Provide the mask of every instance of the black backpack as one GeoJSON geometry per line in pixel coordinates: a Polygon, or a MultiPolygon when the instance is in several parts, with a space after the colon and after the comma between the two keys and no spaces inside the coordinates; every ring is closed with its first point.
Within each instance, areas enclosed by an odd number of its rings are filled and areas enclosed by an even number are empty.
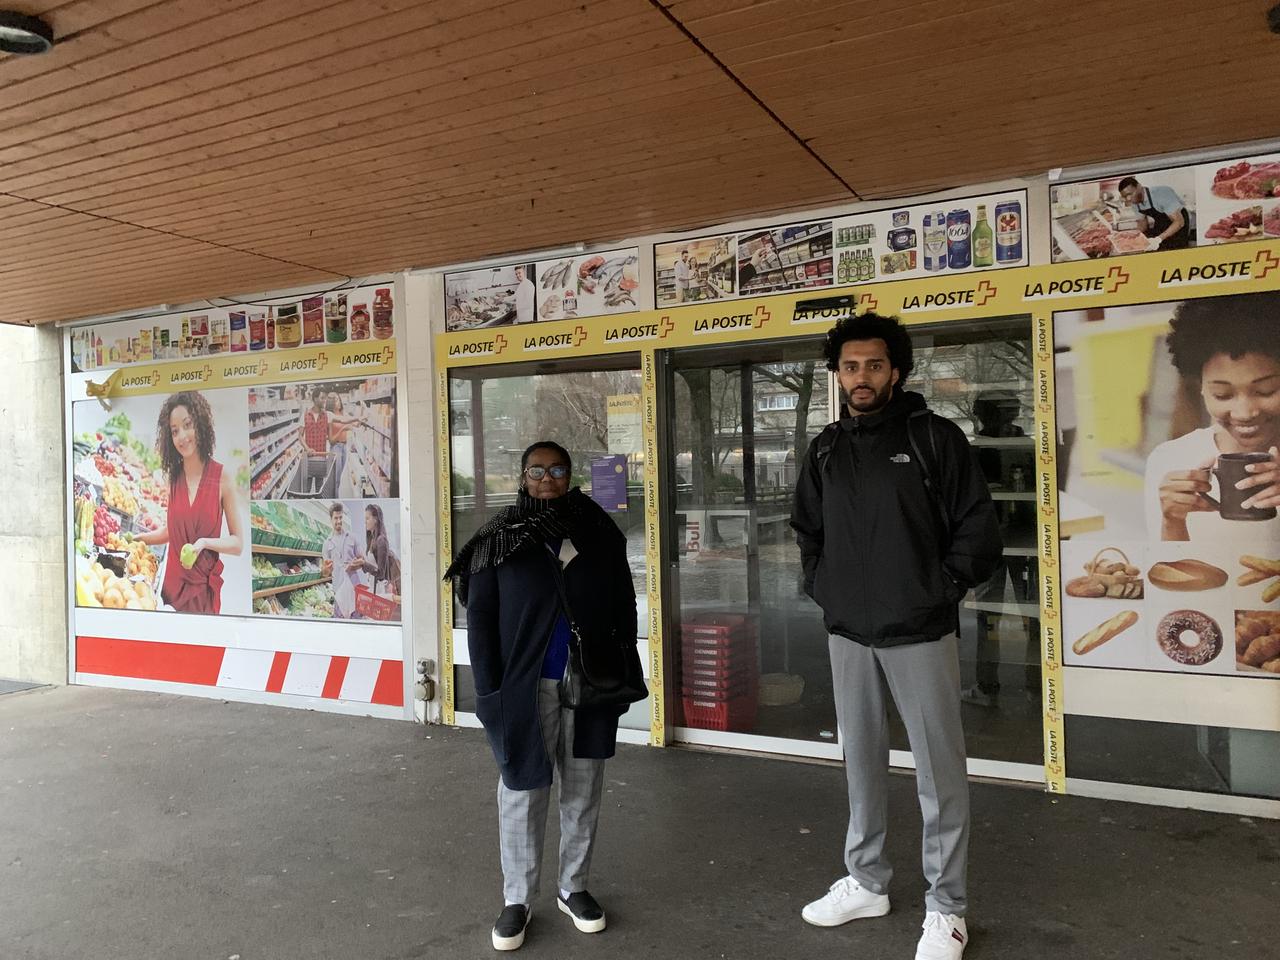
{"type": "MultiPolygon", "coordinates": [[[[909,414],[907,422],[907,433],[914,457],[920,468],[923,484],[934,506],[943,544],[949,543],[952,529],[952,522],[949,510],[940,492],[940,472],[937,445],[932,419],[922,420],[930,416],[931,411],[922,408],[909,414]],[[922,429],[927,429],[929,455],[926,454],[916,434],[922,429]]],[[[817,439],[816,464],[820,477],[823,464],[835,445],[840,425],[836,422],[826,426],[817,439]]]]}

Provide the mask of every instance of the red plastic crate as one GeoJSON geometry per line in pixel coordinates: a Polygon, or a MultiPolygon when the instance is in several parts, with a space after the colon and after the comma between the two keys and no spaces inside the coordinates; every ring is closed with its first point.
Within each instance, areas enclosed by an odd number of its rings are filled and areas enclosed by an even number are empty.
{"type": "Polygon", "coordinates": [[[758,692],[751,690],[727,700],[714,699],[700,696],[682,696],[682,703],[685,726],[692,728],[725,731],[746,731],[751,729],[755,722],[758,706],[758,692]]]}

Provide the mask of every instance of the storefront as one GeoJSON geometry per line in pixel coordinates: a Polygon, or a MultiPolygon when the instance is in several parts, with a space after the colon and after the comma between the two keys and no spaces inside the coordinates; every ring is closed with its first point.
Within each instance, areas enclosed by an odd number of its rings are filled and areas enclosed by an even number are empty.
{"type": "MultiPolygon", "coordinates": [[[[550,435],[574,454],[575,480],[615,515],[628,537],[640,605],[640,642],[652,693],[623,719],[633,742],[678,743],[833,759],[841,756],[820,614],[800,589],[799,557],[788,523],[798,457],[838,409],[837,387],[819,359],[821,336],[842,312],[871,310],[900,315],[911,325],[918,361],[911,387],[966,430],[993,491],[1006,543],[1003,568],[961,602],[965,729],[972,775],[1042,783],[1050,790],[1280,816],[1280,650],[1273,649],[1280,591],[1274,589],[1280,540],[1266,509],[1246,510],[1219,489],[1247,457],[1269,424],[1280,285],[1280,243],[1262,229],[1280,202],[1257,199],[1259,229],[1196,237],[1196,208],[1226,222],[1223,177],[1268,169],[1273,157],[1188,168],[1181,211],[1165,224],[1140,212],[1155,202],[1115,176],[1092,189],[1054,186],[1047,211],[1018,191],[843,216],[653,241],[650,275],[641,243],[640,288],[653,282],[655,310],[508,326],[493,314],[457,324],[435,340],[439,524],[442,557],[514,496],[523,446],[550,435]],[[1167,345],[1174,317],[1204,317],[1201,353],[1228,360],[1200,393],[1201,371],[1175,367],[1167,345]],[[1181,512],[1166,475],[1194,470],[1207,488],[1186,528],[1168,522],[1181,512]],[[1213,339],[1233,323],[1235,340],[1213,339]]],[[[475,724],[463,610],[444,586],[440,601],[443,711],[446,722],[475,724]]],[[[524,274],[543,291],[574,285],[576,261],[545,284],[538,269],[524,274]]],[[[895,718],[893,763],[910,767],[905,737],[895,718]]]]}
{"type": "MultiPolygon", "coordinates": [[[[412,719],[415,665],[439,681],[426,720],[476,725],[464,611],[438,579],[457,545],[515,496],[521,451],[535,439],[553,437],[572,452],[576,482],[610,512],[627,535],[650,698],[624,716],[622,740],[659,746],[677,743],[833,760],[841,756],[821,614],[801,590],[800,561],[788,523],[799,458],[842,402],[819,354],[824,331],[850,310],[898,314],[911,325],[918,363],[910,386],[966,431],[997,502],[1005,544],[1002,568],[960,604],[964,718],[971,773],[1073,792],[1280,817],[1280,537],[1273,519],[1221,491],[1280,421],[1272,401],[1280,272],[1280,207],[1272,155],[1078,181],[1021,183],[876,209],[850,208],[485,264],[70,328],[65,333],[71,681],[412,719]],[[1208,331],[1171,354],[1170,326],[1208,331]]],[[[894,717],[892,763],[911,767],[904,731],[894,717]]]]}

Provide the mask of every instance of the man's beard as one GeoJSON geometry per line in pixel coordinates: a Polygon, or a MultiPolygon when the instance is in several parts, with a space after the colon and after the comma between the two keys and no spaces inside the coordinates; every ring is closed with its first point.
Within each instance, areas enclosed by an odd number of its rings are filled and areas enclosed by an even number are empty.
{"type": "Polygon", "coordinates": [[[893,388],[892,384],[887,384],[881,391],[869,393],[856,391],[849,394],[848,401],[849,408],[856,413],[863,414],[876,411],[888,403],[891,397],[893,388]]]}

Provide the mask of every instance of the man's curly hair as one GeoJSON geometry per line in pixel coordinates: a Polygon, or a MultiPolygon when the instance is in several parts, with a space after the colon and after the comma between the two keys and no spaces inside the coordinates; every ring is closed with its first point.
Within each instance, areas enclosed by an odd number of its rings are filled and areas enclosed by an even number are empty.
{"type": "Polygon", "coordinates": [[[174,410],[179,407],[186,407],[195,424],[198,452],[204,462],[211,459],[215,444],[215,434],[212,414],[208,401],[198,391],[183,391],[170,396],[163,405],[158,418],[156,441],[156,448],[161,457],[164,469],[171,483],[176,483],[182,473],[182,458],[174,446],[171,434],[170,419],[174,410]]]}
{"type": "Polygon", "coordinates": [[[841,318],[828,332],[822,347],[828,370],[837,371],[841,351],[845,342],[880,339],[886,343],[891,367],[899,372],[899,387],[907,380],[913,368],[913,346],[909,335],[898,318],[882,316],[872,311],[861,315],[841,318]]]}
{"type": "Polygon", "coordinates": [[[1236,360],[1249,352],[1260,353],[1280,361],[1280,291],[1186,300],[1175,309],[1167,342],[1174,366],[1183,377],[1198,382],[1206,363],[1215,355],[1224,353],[1236,360]]]}

